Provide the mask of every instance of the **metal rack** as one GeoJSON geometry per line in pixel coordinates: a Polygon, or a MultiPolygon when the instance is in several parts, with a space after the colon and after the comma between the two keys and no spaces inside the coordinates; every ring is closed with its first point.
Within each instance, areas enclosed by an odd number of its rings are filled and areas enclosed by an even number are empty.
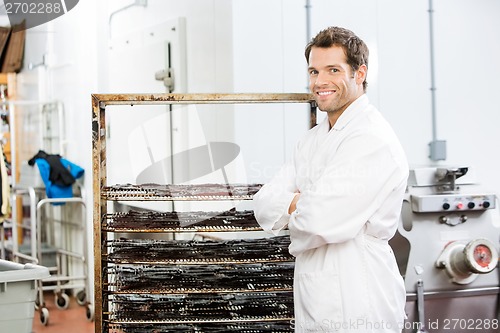
{"type": "Polygon", "coordinates": [[[184,331],[289,332],[293,313],[292,281],[293,277],[293,259],[288,252],[289,237],[285,236],[266,238],[223,240],[195,240],[121,239],[114,237],[116,233],[133,233],[138,234],[200,232],[250,231],[260,230],[251,211],[164,213],[149,211],[108,212],[109,201],[174,201],[249,200],[259,188],[259,184],[211,184],[198,192],[195,186],[154,184],[140,185],[108,185],[106,174],[106,133],[105,112],[108,105],[202,104],[289,103],[313,103],[310,94],[191,94],[121,95],[92,95],[93,115],[93,202],[95,277],[95,332],[149,332],[153,330],[164,332],[184,331]],[[191,218],[199,222],[181,224],[191,218]],[[178,214],[184,214],[180,220],[178,214]]]}

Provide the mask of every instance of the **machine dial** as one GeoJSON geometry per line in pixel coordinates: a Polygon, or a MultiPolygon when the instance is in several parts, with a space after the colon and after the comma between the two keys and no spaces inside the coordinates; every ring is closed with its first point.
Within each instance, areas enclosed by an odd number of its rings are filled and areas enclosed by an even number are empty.
{"type": "Polygon", "coordinates": [[[473,254],[473,258],[476,263],[482,267],[487,267],[491,264],[492,260],[492,254],[490,248],[484,245],[479,245],[474,249],[473,254]]]}
{"type": "Polygon", "coordinates": [[[498,261],[498,253],[494,244],[490,241],[486,239],[477,239],[469,242],[461,241],[451,242],[446,246],[436,262],[437,267],[445,269],[448,274],[455,283],[464,285],[473,282],[479,274],[484,274],[489,273],[496,268],[498,261]]]}
{"type": "Polygon", "coordinates": [[[464,250],[466,261],[467,266],[469,266],[472,272],[477,273],[488,273],[492,271],[497,266],[498,260],[498,253],[494,245],[489,241],[485,239],[477,239],[467,244],[464,250]]]}

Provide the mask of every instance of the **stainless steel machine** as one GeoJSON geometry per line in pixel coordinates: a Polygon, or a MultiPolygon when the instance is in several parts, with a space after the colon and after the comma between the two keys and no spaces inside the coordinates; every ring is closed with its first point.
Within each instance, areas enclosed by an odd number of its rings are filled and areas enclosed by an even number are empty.
{"type": "Polygon", "coordinates": [[[412,169],[409,176],[407,192],[403,204],[401,221],[396,235],[391,241],[401,273],[404,277],[407,294],[407,302],[406,309],[408,317],[402,332],[499,332],[499,284],[498,253],[500,238],[500,217],[497,204],[497,196],[492,192],[485,191],[483,187],[475,183],[473,175],[467,167],[448,168],[444,167],[426,167],[412,169]]]}

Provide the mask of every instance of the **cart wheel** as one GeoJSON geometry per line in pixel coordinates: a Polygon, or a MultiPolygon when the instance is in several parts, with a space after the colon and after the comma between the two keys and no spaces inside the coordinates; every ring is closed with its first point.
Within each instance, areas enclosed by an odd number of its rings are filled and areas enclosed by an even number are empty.
{"type": "Polygon", "coordinates": [[[67,309],[69,306],[69,297],[67,294],[63,293],[59,293],[57,294],[56,295],[56,304],[57,308],[63,310],[63,309],[67,309]]]}
{"type": "Polygon", "coordinates": [[[86,310],[86,317],[88,321],[93,321],[94,319],[94,306],[90,304],[88,304],[86,310]]]}
{"type": "Polygon", "coordinates": [[[86,304],[86,294],[85,290],[80,290],[82,291],[77,292],[76,297],[77,303],[82,306],[86,304]]]}
{"type": "Polygon", "coordinates": [[[40,309],[40,320],[42,324],[42,325],[47,326],[49,321],[49,313],[48,309],[44,307],[40,309]]]}

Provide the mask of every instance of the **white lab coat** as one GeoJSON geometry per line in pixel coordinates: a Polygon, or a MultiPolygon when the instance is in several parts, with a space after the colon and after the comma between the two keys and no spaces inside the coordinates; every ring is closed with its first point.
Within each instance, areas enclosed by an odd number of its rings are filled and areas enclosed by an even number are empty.
{"type": "Polygon", "coordinates": [[[277,234],[288,225],[291,239],[289,250],[296,258],[294,281],[295,332],[400,332],[404,321],[405,291],[404,284],[388,241],[396,231],[408,174],[408,166],[405,154],[393,130],[376,109],[370,104],[366,95],[362,95],[345,110],[330,131],[327,118],[309,131],[296,147],[293,160],[284,166],[271,182],[265,185],[254,197],[254,208],[256,219],[264,230],[277,234]],[[297,190],[301,193],[296,210],[290,215],[287,210],[297,190]]]}

